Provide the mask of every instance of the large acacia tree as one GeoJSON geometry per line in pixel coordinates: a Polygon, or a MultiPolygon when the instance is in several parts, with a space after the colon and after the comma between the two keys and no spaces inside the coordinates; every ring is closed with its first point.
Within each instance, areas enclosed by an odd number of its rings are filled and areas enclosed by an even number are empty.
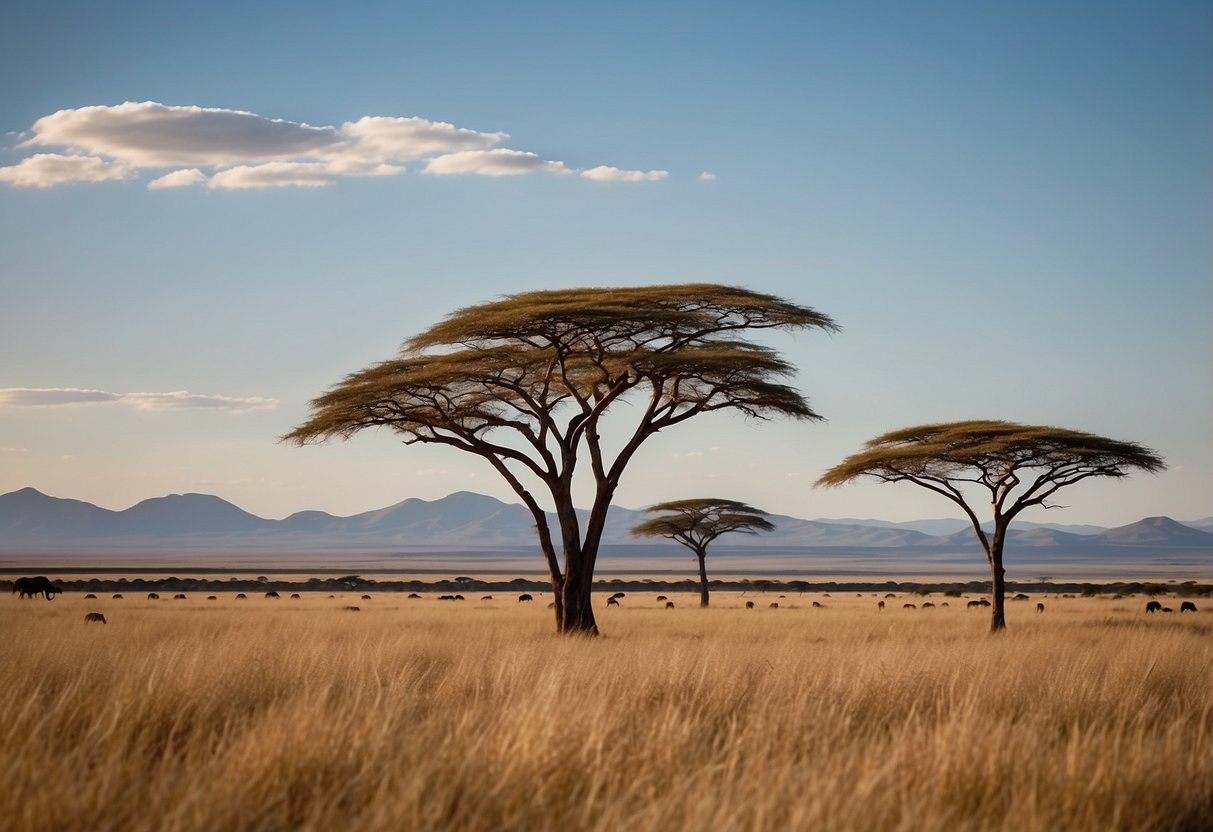
{"type": "Polygon", "coordinates": [[[675,541],[691,549],[697,559],[700,578],[701,596],[700,607],[709,607],[709,585],[706,568],[706,557],[708,545],[722,534],[731,532],[754,533],[774,530],[774,525],[766,519],[766,512],[741,502],[717,498],[699,498],[664,502],[646,508],[644,512],[655,515],[631,528],[631,534],[639,536],[664,537],[675,541]]]}
{"type": "Polygon", "coordinates": [[[1139,444],[1062,428],[1019,424],[1002,421],[966,421],[918,426],[889,432],[868,441],[862,450],[830,469],[818,481],[818,485],[835,486],[864,476],[887,482],[909,482],[942,495],[958,505],[969,519],[991,567],[992,633],[1005,629],[1005,574],[1003,559],[1006,536],[1011,521],[1025,509],[1035,506],[1051,509],[1050,498],[1060,489],[1093,477],[1124,477],[1134,468],[1153,473],[1166,468],[1160,455],[1139,444]],[[992,532],[986,533],[966,491],[974,491],[989,500],[993,516],[992,532]]]}
{"type": "Polygon", "coordinates": [[[685,284],[620,288],[588,288],[520,293],[456,311],[430,329],[406,340],[398,357],[353,373],[311,403],[311,417],[283,438],[301,444],[348,437],[368,427],[387,427],[403,436],[405,443],[442,444],[483,458],[503,477],[532,514],[553,587],[557,627],[561,632],[597,633],[591,600],[592,579],[607,512],[625,469],[644,442],[659,432],[711,411],[732,411],[758,418],[820,419],[805,398],[784,380],[795,371],[775,350],[747,339],[755,330],[837,329],[829,316],[771,295],[723,285],[685,284]],[[577,475],[588,477],[591,505],[583,528],[572,502],[577,475]],[[616,442],[603,440],[609,414],[616,414],[611,432],[616,442]],[[557,528],[551,528],[543,503],[553,506],[557,528]]]}

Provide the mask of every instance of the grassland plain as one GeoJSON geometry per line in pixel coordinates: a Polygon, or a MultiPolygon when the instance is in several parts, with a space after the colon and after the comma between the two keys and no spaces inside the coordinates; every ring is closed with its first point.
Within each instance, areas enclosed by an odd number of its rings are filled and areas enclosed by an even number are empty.
{"type": "Polygon", "coordinates": [[[556,637],[544,599],[450,602],[383,594],[368,600],[306,593],[302,600],[202,600],[89,599],[72,592],[53,601],[0,599],[0,827],[25,830],[556,829],[1195,830],[1213,827],[1213,614],[1143,615],[1145,598],[1046,598],[1044,615],[1030,602],[1011,602],[1008,633],[992,638],[987,615],[952,597],[948,608],[905,610],[899,597],[878,613],[876,597],[715,595],[710,610],[698,610],[693,595],[673,596],[678,608],[667,611],[649,595],[630,594],[619,609],[596,602],[605,638],[556,637]],[[84,624],[85,612],[104,611],[109,624],[84,624]]]}

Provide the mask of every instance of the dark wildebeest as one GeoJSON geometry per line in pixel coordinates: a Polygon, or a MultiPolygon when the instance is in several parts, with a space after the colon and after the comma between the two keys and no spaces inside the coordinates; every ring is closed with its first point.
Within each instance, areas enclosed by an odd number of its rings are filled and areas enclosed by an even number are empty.
{"type": "Polygon", "coordinates": [[[622,592],[616,592],[609,597],[608,600],[621,598],[625,597],[626,593],[622,592]]]}
{"type": "Polygon", "coordinates": [[[54,584],[45,576],[36,576],[34,577],[19,577],[13,583],[13,592],[19,593],[19,598],[33,597],[40,594],[47,600],[53,600],[54,596],[62,592],[61,588],[54,584]]]}
{"type": "Polygon", "coordinates": [[[96,599],[97,597],[94,593],[89,593],[84,596],[84,599],[96,599]]]}
{"type": "Polygon", "coordinates": [[[822,604],[816,601],[812,601],[812,607],[815,608],[823,608],[822,604]]]}
{"type": "Polygon", "coordinates": [[[753,609],[755,605],[753,601],[747,601],[745,605],[746,609],[753,609]]]}
{"type": "Polygon", "coordinates": [[[280,597],[279,592],[271,590],[265,593],[264,597],[268,599],[279,599],[280,597]]]}
{"type": "Polygon", "coordinates": [[[174,600],[186,600],[187,598],[188,597],[184,594],[178,594],[174,595],[174,600]]]}
{"type": "Polygon", "coordinates": [[[1038,613],[1043,613],[1045,610],[1045,605],[1041,602],[1037,602],[1036,608],[1038,613]]]}
{"type": "Polygon", "coordinates": [[[124,599],[124,595],[120,593],[112,595],[112,599],[116,600],[120,600],[124,599]]]}
{"type": "Polygon", "coordinates": [[[147,600],[159,600],[160,596],[154,592],[150,592],[147,596],[147,600]]]}
{"type": "Polygon", "coordinates": [[[769,608],[772,609],[776,609],[780,608],[778,602],[773,602],[769,604],[769,608]]]}
{"type": "Polygon", "coordinates": [[[486,596],[482,596],[481,601],[492,601],[494,596],[490,595],[484,595],[486,596]]]}
{"type": "Polygon", "coordinates": [[[442,595],[438,596],[438,600],[443,601],[453,601],[455,596],[447,594],[449,595],[442,595]]]}
{"type": "Polygon", "coordinates": [[[1198,612],[1196,605],[1191,601],[1182,601],[1180,609],[1181,613],[1190,611],[1193,612],[1198,612]]]}
{"type": "Polygon", "coordinates": [[[1164,613],[1173,613],[1174,611],[1172,608],[1168,607],[1163,607],[1161,611],[1164,613]]]}
{"type": "Polygon", "coordinates": [[[884,597],[887,599],[891,598],[895,598],[898,596],[894,593],[887,593],[884,597]]]}
{"type": "Polygon", "coordinates": [[[879,600],[881,601],[878,601],[878,610],[884,610],[885,608],[885,603],[883,600],[879,600]]]}
{"type": "Polygon", "coordinates": [[[966,605],[967,608],[972,608],[982,606],[980,600],[969,600],[966,605]]]}
{"type": "Polygon", "coordinates": [[[531,594],[524,593],[519,595],[518,600],[520,602],[529,602],[534,600],[531,594]]]}
{"type": "Polygon", "coordinates": [[[235,600],[243,600],[247,599],[247,595],[244,593],[239,593],[235,596],[235,600]]]}
{"type": "Polygon", "coordinates": [[[1029,595],[1022,593],[1016,593],[1012,598],[1012,600],[1029,600],[1029,595]]]}
{"type": "Polygon", "coordinates": [[[90,612],[85,614],[85,622],[88,623],[96,622],[106,624],[106,620],[103,614],[99,612],[90,612]]]}
{"type": "Polygon", "coordinates": [[[607,602],[607,606],[621,606],[616,598],[612,596],[608,598],[607,602]]]}
{"type": "Polygon", "coordinates": [[[922,607],[923,609],[934,608],[935,604],[932,602],[923,602],[922,607]]]}
{"type": "Polygon", "coordinates": [[[671,601],[667,601],[665,604],[665,608],[667,609],[671,609],[675,608],[675,604],[671,601]]]}
{"type": "Polygon", "coordinates": [[[210,601],[216,601],[218,596],[212,595],[208,596],[207,595],[207,600],[210,601]]]}
{"type": "Polygon", "coordinates": [[[656,597],[656,601],[659,602],[667,601],[668,597],[664,595],[660,595],[656,597]]]}
{"type": "Polygon", "coordinates": [[[407,598],[412,599],[419,599],[423,596],[415,592],[411,592],[407,597],[407,598]]]}
{"type": "Polygon", "coordinates": [[[1146,606],[1146,613],[1153,613],[1162,610],[1162,604],[1157,601],[1149,601],[1146,606]]]}
{"type": "Polygon", "coordinates": [[[290,597],[293,600],[300,600],[302,596],[298,593],[292,593],[290,597]]]}
{"type": "Polygon", "coordinates": [[[343,609],[345,611],[351,611],[356,612],[361,610],[358,606],[354,606],[344,606],[343,609]]]}
{"type": "Polygon", "coordinates": [[[371,596],[369,594],[365,594],[361,596],[361,600],[371,600],[371,596]]]}
{"type": "MultiPolygon", "coordinates": [[[[453,595],[453,600],[465,600],[464,596],[460,594],[453,595]]],[[[369,600],[369,596],[364,596],[364,599],[369,600]]]]}
{"type": "Polygon", "coordinates": [[[916,605],[912,603],[904,603],[903,605],[903,609],[917,609],[916,605]]]}
{"type": "Polygon", "coordinates": [[[950,606],[949,602],[945,601],[941,602],[940,606],[943,607],[948,607],[950,606]]]}

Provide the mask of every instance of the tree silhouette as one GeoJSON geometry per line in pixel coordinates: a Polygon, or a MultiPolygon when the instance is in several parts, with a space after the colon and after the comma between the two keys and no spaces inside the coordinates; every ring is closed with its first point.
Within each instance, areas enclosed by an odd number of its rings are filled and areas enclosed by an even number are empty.
{"type": "Polygon", "coordinates": [[[282,439],[301,444],[348,437],[367,427],[385,426],[405,437],[405,442],[442,444],[482,457],[500,474],[532,513],[553,586],[557,627],[562,632],[597,633],[590,593],[599,544],[610,504],[625,469],[643,443],[656,434],[704,413],[727,410],[758,418],[820,419],[797,390],[781,381],[794,371],[774,350],[746,339],[749,332],[770,329],[838,329],[828,316],[767,294],[713,283],[621,288],[588,288],[520,293],[456,311],[430,329],[406,341],[399,356],[352,374],[311,403],[312,416],[282,439]],[[593,499],[583,529],[573,504],[575,478],[587,465],[593,499]],[[541,486],[557,517],[554,532],[533,486],[541,486]],[[608,413],[620,413],[627,422],[607,420],[608,413]],[[608,421],[614,441],[603,438],[608,421]],[[625,400],[635,407],[614,408],[625,400]]]}
{"type": "Polygon", "coordinates": [[[667,537],[691,549],[698,560],[701,594],[700,607],[709,607],[709,585],[705,564],[708,545],[720,535],[730,532],[754,533],[774,530],[774,525],[765,519],[766,512],[740,502],[718,498],[702,498],[664,502],[648,507],[644,512],[656,515],[633,527],[631,533],[638,536],[667,537]]]}
{"type": "Polygon", "coordinates": [[[1005,629],[1005,572],[1002,561],[1008,524],[1024,509],[1034,506],[1052,508],[1048,501],[1059,489],[1093,477],[1124,477],[1133,468],[1158,473],[1166,467],[1158,453],[1141,445],[1056,427],[1024,425],[1002,421],[966,421],[918,426],[890,432],[866,442],[864,449],[831,468],[816,483],[832,487],[867,475],[883,482],[910,482],[941,495],[957,504],[969,519],[991,567],[992,633],[1005,629]],[[987,491],[994,521],[992,534],[987,534],[963,490],[987,491]]]}

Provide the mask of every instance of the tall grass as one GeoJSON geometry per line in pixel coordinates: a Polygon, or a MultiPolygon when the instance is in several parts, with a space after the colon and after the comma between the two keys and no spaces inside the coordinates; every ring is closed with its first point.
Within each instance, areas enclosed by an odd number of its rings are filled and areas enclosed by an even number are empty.
{"type": "Polygon", "coordinates": [[[1210,828],[1213,810],[1213,615],[1144,616],[1137,600],[1050,599],[1044,616],[1012,604],[1009,633],[991,638],[986,614],[955,607],[876,612],[874,598],[784,599],[781,609],[742,610],[740,598],[719,593],[703,612],[689,595],[672,611],[633,595],[621,610],[598,605],[605,638],[556,637],[548,610],[507,601],[455,603],[381,595],[346,613],[348,599],[173,601],[0,600],[0,825],[29,830],[402,829],[941,829],[1074,830],[1210,828]],[[108,626],[82,623],[89,609],[106,612],[108,626]]]}

